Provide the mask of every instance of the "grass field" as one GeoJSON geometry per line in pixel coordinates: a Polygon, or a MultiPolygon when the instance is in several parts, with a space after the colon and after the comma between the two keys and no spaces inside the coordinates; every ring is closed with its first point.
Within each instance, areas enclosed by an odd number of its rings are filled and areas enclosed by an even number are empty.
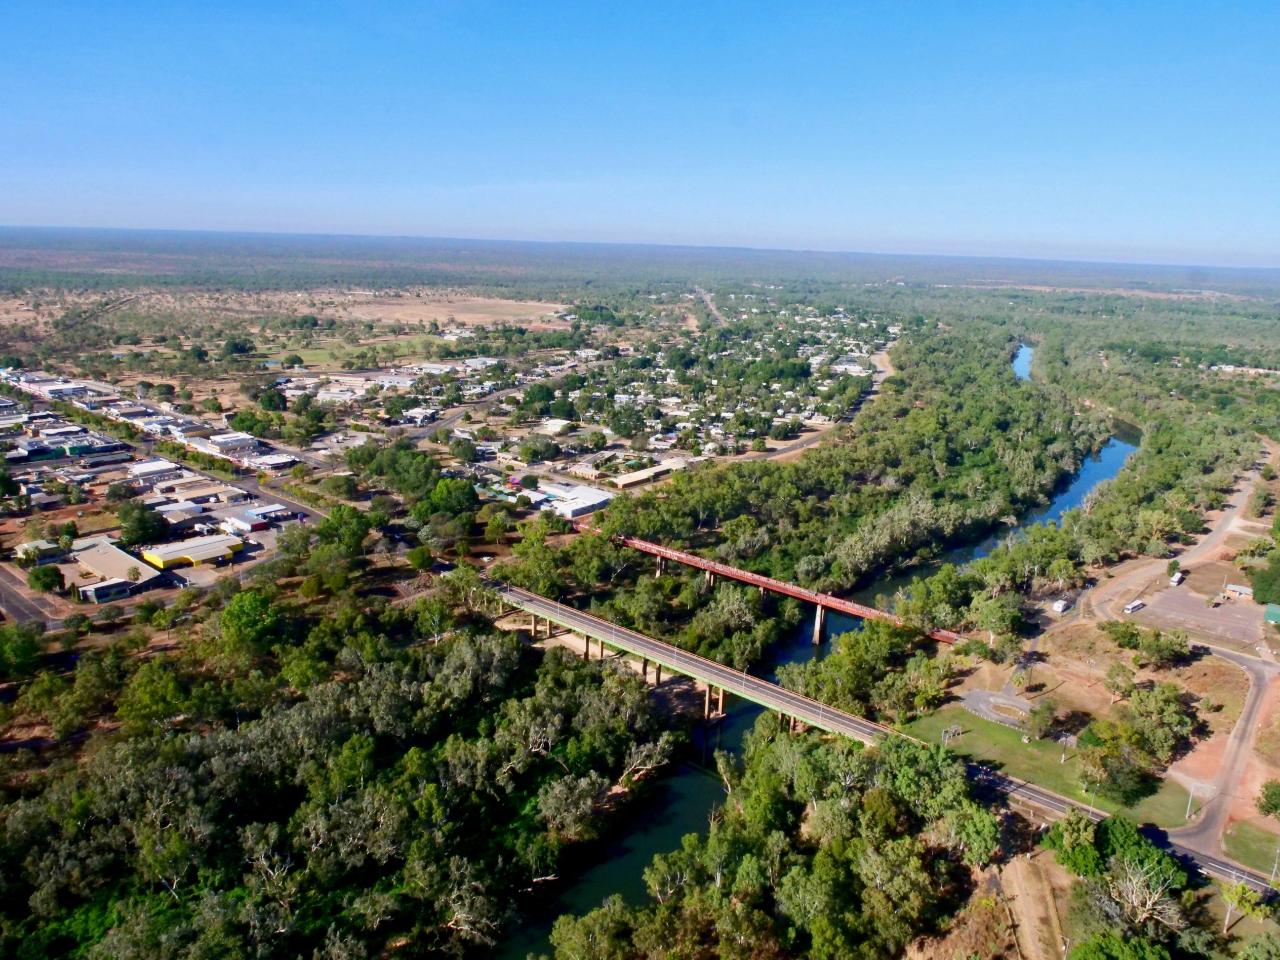
{"type": "Polygon", "coordinates": [[[1184,825],[1188,796],[1184,789],[1171,781],[1163,781],[1158,791],[1132,807],[1127,808],[1102,798],[1087,796],[1081,786],[1074,751],[1068,750],[1066,762],[1061,761],[1062,749],[1059,744],[1049,741],[1022,742],[1022,733],[1018,730],[976,717],[954,703],[906,725],[904,732],[931,743],[940,743],[945,727],[958,726],[964,733],[949,742],[950,749],[961,755],[990,763],[1011,776],[1028,781],[1081,803],[1090,803],[1108,813],[1122,812],[1139,822],[1165,827],[1184,825]]]}
{"type": "Polygon", "coordinates": [[[1237,822],[1231,824],[1223,835],[1223,848],[1227,855],[1238,862],[1261,872],[1270,873],[1276,860],[1277,851],[1280,847],[1280,834],[1274,833],[1247,822],[1237,822]]]}

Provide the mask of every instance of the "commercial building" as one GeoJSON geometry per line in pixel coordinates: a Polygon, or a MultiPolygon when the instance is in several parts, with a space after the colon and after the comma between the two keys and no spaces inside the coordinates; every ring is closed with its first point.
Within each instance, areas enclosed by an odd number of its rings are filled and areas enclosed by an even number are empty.
{"type": "Polygon", "coordinates": [[[588,514],[604,507],[613,499],[614,494],[591,487],[581,485],[542,483],[539,490],[549,498],[541,509],[549,509],[568,519],[573,519],[588,514]]]}
{"type": "Polygon", "coordinates": [[[246,509],[223,516],[220,526],[228,534],[238,534],[247,533],[268,528],[271,522],[266,518],[256,515],[246,509]]]}
{"type": "Polygon", "coordinates": [[[100,603],[123,598],[148,587],[161,574],[133,556],[112,544],[105,538],[97,538],[97,542],[85,548],[74,552],[73,559],[80,567],[101,578],[98,582],[79,586],[78,591],[81,597],[89,602],[100,603]]]}
{"type": "Polygon", "coordinates": [[[237,454],[257,449],[259,441],[250,434],[242,432],[229,432],[220,434],[215,434],[208,437],[208,443],[215,449],[225,455],[237,454]]]}
{"type": "Polygon", "coordinates": [[[143,559],[160,571],[182,566],[226,561],[243,548],[243,541],[234,535],[216,534],[193,538],[175,543],[159,545],[145,548],[142,553],[143,559]]]}
{"type": "Polygon", "coordinates": [[[155,458],[133,464],[128,469],[128,476],[131,481],[151,485],[155,484],[164,480],[176,478],[182,475],[185,471],[180,466],[170,461],[160,458],[155,458]]]}

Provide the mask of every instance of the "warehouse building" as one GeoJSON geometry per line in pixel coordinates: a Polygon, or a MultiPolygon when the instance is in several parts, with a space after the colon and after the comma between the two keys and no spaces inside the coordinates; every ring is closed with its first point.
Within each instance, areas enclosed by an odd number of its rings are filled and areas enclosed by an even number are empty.
{"type": "Polygon", "coordinates": [[[193,538],[179,542],[148,547],[142,551],[142,558],[158,570],[167,570],[183,566],[225,562],[243,548],[243,541],[234,535],[215,534],[193,538]]]}

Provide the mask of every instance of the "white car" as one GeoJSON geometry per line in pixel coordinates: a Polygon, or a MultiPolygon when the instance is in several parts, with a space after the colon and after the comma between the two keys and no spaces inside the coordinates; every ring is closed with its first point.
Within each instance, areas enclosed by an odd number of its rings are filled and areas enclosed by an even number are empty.
{"type": "Polygon", "coordinates": [[[1137,612],[1145,607],[1145,602],[1140,600],[1134,600],[1123,607],[1123,613],[1130,614],[1137,612]]]}

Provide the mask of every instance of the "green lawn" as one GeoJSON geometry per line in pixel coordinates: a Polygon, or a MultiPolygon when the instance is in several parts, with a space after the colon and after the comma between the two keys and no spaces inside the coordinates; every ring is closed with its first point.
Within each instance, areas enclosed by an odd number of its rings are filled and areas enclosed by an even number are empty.
{"type": "Polygon", "coordinates": [[[1232,823],[1223,836],[1223,847],[1228,856],[1242,864],[1264,873],[1270,874],[1276,859],[1277,849],[1280,849],[1280,835],[1246,822],[1232,823]]]}
{"type": "Polygon", "coordinates": [[[1061,762],[1062,748],[1058,743],[1047,741],[1022,742],[1022,733],[1018,730],[977,717],[955,704],[950,704],[905,726],[903,731],[926,742],[941,743],[943,729],[955,725],[964,732],[950,741],[949,747],[959,755],[992,763],[1011,776],[1025,780],[1081,803],[1091,803],[1099,809],[1111,813],[1122,811],[1135,820],[1167,827],[1183,826],[1188,796],[1184,789],[1171,781],[1164,780],[1156,793],[1130,808],[1096,797],[1087,797],[1080,786],[1077,761],[1072,750],[1068,750],[1066,763],[1061,762]]]}

